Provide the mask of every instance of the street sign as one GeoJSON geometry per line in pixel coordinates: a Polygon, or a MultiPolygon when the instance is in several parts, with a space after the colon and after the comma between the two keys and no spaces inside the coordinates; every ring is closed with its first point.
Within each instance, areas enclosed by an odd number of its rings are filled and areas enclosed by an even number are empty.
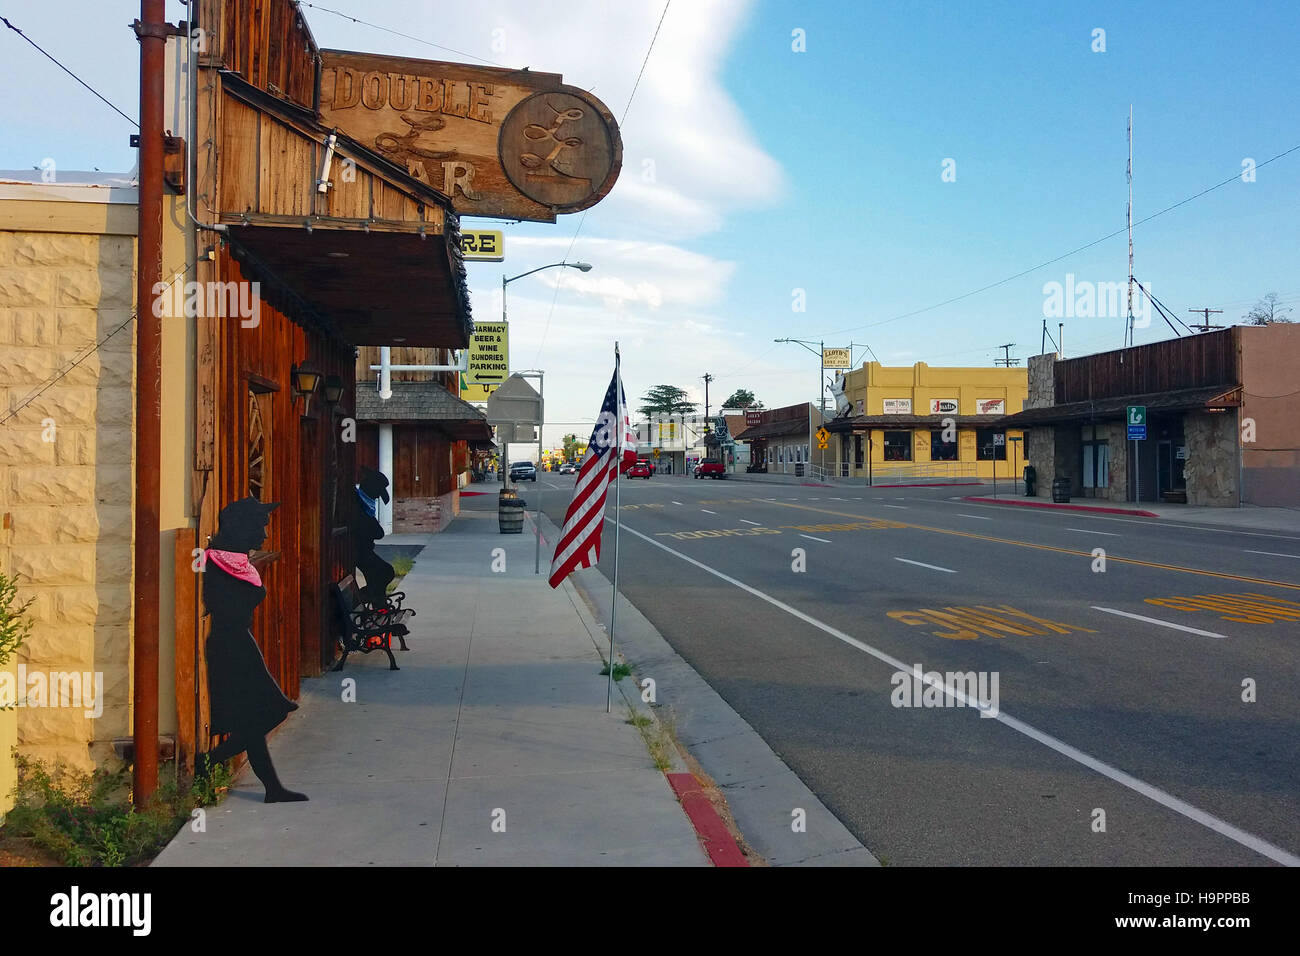
{"type": "Polygon", "coordinates": [[[820,427],[816,432],[816,436],[819,449],[826,449],[828,446],[828,442],[830,434],[824,427],[820,427]]]}
{"type": "Polygon", "coordinates": [[[1143,426],[1147,425],[1146,406],[1127,406],[1127,423],[1130,427],[1135,426],[1143,426]]]}
{"type": "Polygon", "coordinates": [[[504,261],[504,247],[503,232],[499,230],[486,230],[462,229],[460,235],[460,247],[463,259],[470,261],[481,261],[500,262],[504,261]]]}
{"type": "MultiPolygon", "coordinates": [[[[530,426],[542,424],[542,405],[540,395],[525,379],[518,375],[512,375],[488,398],[487,417],[490,424],[495,425],[509,424],[530,426]]],[[[516,438],[512,441],[522,441],[526,439],[516,438]]]]}
{"type": "Polygon", "coordinates": [[[994,446],[1005,446],[1006,442],[1006,436],[1002,433],[998,433],[993,436],[994,440],[993,442],[994,446]]]}
{"type": "Polygon", "coordinates": [[[476,322],[470,344],[467,368],[462,377],[470,385],[499,385],[509,377],[509,355],[508,324],[504,322],[476,322]]]}
{"type": "Polygon", "coordinates": [[[1127,437],[1129,441],[1146,440],[1147,436],[1147,427],[1145,424],[1137,425],[1129,424],[1127,431],[1127,437]]]}

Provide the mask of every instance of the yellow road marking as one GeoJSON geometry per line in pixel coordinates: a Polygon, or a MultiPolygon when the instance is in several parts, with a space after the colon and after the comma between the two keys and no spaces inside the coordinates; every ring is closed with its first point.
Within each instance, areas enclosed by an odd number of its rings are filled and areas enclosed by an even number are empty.
{"type": "MultiPolygon", "coordinates": [[[[1105,559],[1109,562],[1116,562],[1238,581],[1252,584],[1300,591],[1300,585],[1201,569],[1191,568],[1116,556],[1108,552],[1105,559]]],[[[1073,555],[1091,559],[1094,555],[1090,552],[1011,539],[1007,539],[965,531],[939,528],[901,522],[894,522],[900,527],[968,538],[996,543],[1073,555]]],[[[863,516],[833,510],[783,502],[770,502],[780,506],[864,520],[863,516]]]]}
{"type": "Polygon", "coordinates": [[[1202,594],[1184,597],[1156,598],[1146,599],[1146,603],[1187,612],[1207,611],[1220,613],[1222,619],[1244,623],[1274,623],[1278,621],[1300,621],[1300,603],[1262,594],[1248,593],[1228,594],[1202,594]]]}
{"type": "Polygon", "coordinates": [[[910,626],[937,624],[949,626],[952,631],[930,631],[935,636],[955,640],[971,640],[983,635],[1000,639],[1008,634],[1023,636],[1073,633],[1099,633],[1093,629],[1058,622],[1028,614],[1008,605],[994,606],[951,606],[940,609],[922,608],[915,610],[899,610],[887,612],[888,617],[910,626]]]}

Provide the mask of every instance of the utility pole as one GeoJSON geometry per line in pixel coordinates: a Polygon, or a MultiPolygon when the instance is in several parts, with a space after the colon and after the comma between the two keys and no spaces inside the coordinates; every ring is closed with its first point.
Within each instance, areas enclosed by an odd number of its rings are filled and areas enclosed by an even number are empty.
{"type": "Polygon", "coordinates": [[[1017,343],[1008,343],[996,347],[1004,349],[1004,359],[1000,360],[995,360],[995,366],[1008,367],[1019,364],[1019,359],[1012,360],[1009,355],[1009,349],[1017,343]]]}
{"type": "Polygon", "coordinates": [[[1209,314],[1221,314],[1222,310],[1205,308],[1201,309],[1193,309],[1187,310],[1191,313],[1204,315],[1204,322],[1191,327],[1203,332],[1206,332],[1212,329],[1220,329],[1225,327],[1221,325],[1214,325],[1209,323],[1209,314]]]}
{"type": "Polygon", "coordinates": [[[140,19],[133,25],[140,45],[140,107],[136,322],[136,394],[134,562],[133,695],[133,758],[132,801],[137,808],[147,806],[158,784],[159,668],[160,495],[159,475],[161,434],[161,324],[151,305],[162,273],[164,76],[166,36],[170,33],[165,17],[165,0],[142,0],[140,19]]]}
{"type": "Polygon", "coordinates": [[[1126,208],[1126,214],[1128,241],[1128,260],[1129,274],[1127,292],[1127,318],[1125,338],[1125,344],[1129,346],[1133,344],[1134,319],[1133,312],[1134,258],[1134,252],[1132,228],[1132,208],[1133,204],[1132,185],[1132,105],[1130,105],[1127,130],[1128,150],[1127,176],[1128,190],[1128,202],[1126,208]]]}
{"type": "Polygon", "coordinates": [[[710,413],[709,390],[709,385],[715,378],[709,373],[705,373],[703,379],[706,391],[706,395],[705,434],[710,434],[709,421],[710,413]]]}

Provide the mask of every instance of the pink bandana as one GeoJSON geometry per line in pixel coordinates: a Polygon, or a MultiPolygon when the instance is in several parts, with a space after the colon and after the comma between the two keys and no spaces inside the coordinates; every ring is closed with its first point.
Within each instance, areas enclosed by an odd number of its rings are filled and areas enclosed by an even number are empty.
{"type": "Polygon", "coordinates": [[[238,579],[257,586],[261,586],[262,581],[259,573],[249,560],[248,555],[244,553],[207,549],[205,553],[205,560],[211,561],[223,571],[238,579]]]}

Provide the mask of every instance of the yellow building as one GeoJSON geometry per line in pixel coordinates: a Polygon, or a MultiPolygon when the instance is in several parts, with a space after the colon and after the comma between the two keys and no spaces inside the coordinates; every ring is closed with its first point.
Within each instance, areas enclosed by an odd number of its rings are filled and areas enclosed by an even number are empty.
{"type": "Polygon", "coordinates": [[[886,367],[871,361],[845,375],[844,394],[848,409],[826,425],[835,457],[835,473],[842,477],[871,478],[873,482],[918,479],[992,479],[1017,475],[1024,464],[1023,432],[1016,430],[1004,431],[996,427],[1001,417],[1021,411],[1029,388],[1026,368],[951,367],[933,368],[922,362],[909,367],[886,367]]]}

